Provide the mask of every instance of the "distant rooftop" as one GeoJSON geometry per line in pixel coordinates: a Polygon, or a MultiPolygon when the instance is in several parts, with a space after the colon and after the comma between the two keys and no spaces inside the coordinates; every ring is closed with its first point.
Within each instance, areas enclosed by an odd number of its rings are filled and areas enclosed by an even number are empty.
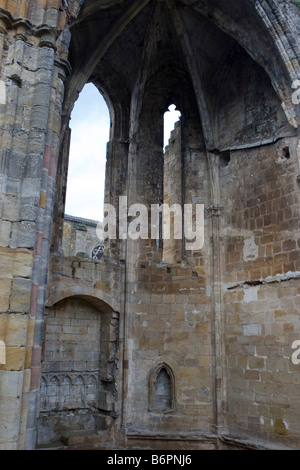
{"type": "Polygon", "coordinates": [[[83,224],[96,227],[98,225],[98,221],[90,219],[87,219],[79,217],[73,216],[66,214],[65,213],[64,218],[65,220],[69,221],[83,224]]]}

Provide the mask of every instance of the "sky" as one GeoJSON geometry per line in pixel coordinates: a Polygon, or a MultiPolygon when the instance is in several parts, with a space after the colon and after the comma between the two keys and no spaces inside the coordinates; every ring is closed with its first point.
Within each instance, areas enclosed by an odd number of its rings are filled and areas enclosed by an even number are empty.
{"type": "MultiPolygon", "coordinates": [[[[103,216],[105,170],[106,156],[106,145],[109,139],[110,119],[108,108],[102,96],[93,84],[86,84],[75,103],[71,116],[70,124],[71,132],[71,137],[65,213],[69,215],[95,220],[102,220],[103,216]]],[[[175,122],[179,119],[180,113],[174,109],[174,106],[169,106],[171,111],[165,112],[164,126],[165,146],[174,127],[175,122]]]]}

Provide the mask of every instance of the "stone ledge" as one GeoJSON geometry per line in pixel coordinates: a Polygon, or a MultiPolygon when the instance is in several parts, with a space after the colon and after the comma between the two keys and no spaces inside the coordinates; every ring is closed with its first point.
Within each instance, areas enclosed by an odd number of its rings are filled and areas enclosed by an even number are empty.
{"type": "Polygon", "coordinates": [[[110,441],[110,437],[107,433],[99,431],[75,431],[64,435],[61,438],[62,443],[67,446],[79,446],[81,445],[106,443],[110,441]]]}

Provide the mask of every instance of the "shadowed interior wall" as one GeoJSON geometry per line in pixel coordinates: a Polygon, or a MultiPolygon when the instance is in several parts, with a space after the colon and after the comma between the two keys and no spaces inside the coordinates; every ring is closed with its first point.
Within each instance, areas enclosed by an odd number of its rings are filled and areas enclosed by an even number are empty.
{"type": "Polygon", "coordinates": [[[222,198],[227,201],[224,220],[225,269],[224,276],[224,310],[226,318],[225,338],[228,387],[228,428],[242,436],[258,434],[275,442],[296,444],[299,414],[295,407],[295,398],[299,391],[299,367],[291,361],[293,341],[299,336],[299,237],[299,221],[300,195],[296,176],[298,172],[297,143],[296,139],[283,139],[277,143],[257,149],[232,152],[230,162],[221,170],[222,188],[222,198]]]}

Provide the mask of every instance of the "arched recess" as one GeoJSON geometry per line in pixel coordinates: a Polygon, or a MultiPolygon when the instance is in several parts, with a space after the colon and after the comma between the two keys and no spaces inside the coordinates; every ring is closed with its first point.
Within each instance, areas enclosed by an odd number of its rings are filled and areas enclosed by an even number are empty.
{"type": "MultiPolygon", "coordinates": [[[[182,208],[185,203],[189,203],[195,182],[190,179],[191,168],[190,153],[194,154],[194,164],[200,168],[206,155],[199,155],[205,147],[202,127],[193,86],[190,76],[180,57],[173,56],[173,58],[153,65],[151,73],[145,83],[143,94],[140,98],[141,103],[135,142],[137,150],[133,158],[133,168],[130,173],[136,176],[130,188],[134,188],[136,198],[149,208],[151,204],[166,204],[170,209],[175,205],[182,208]],[[164,114],[173,103],[181,113],[181,118],[174,132],[174,139],[164,154],[163,146],[163,124],[164,114]]],[[[182,237],[174,241],[174,225],[171,220],[174,212],[170,211],[171,228],[170,232],[171,240],[163,240],[162,231],[155,233],[161,243],[157,244],[157,239],[152,241],[152,246],[156,243],[156,255],[158,260],[163,260],[167,263],[180,263],[185,255],[182,237]]],[[[182,228],[184,223],[182,210],[181,224],[182,228]]],[[[156,225],[162,226],[160,218],[156,225]]],[[[143,251],[150,249],[146,246],[143,251]]]]}
{"type": "Polygon", "coordinates": [[[95,287],[79,286],[81,285],[75,284],[72,279],[70,282],[66,280],[63,285],[59,284],[53,289],[49,291],[46,307],[50,308],[59,302],[67,298],[75,297],[79,297],[85,300],[96,307],[99,311],[107,313],[111,312],[119,312],[120,308],[119,304],[111,295],[104,291],[95,287]]]}
{"type": "MultiPolygon", "coordinates": [[[[62,243],[64,219],[66,199],[66,194],[68,175],[71,139],[72,135],[71,130],[69,126],[69,122],[71,118],[71,113],[73,109],[75,102],[79,96],[78,92],[75,97],[76,98],[69,110],[68,116],[63,119],[68,122],[67,127],[62,126],[62,131],[60,139],[61,142],[57,168],[56,182],[54,198],[54,206],[52,230],[51,245],[51,251],[55,253],[63,253],[62,243]]],[[[110,130],[109,135],[111,136],[112,123],[114,122],[114,108],[109,96],[104,89],[96,85],[97,89],[102,96],[108,108],[110,120],[110,130]]],[[[87,158],[83,150],[82,155],[82,161],[87,158]]],[[[99,206],[99,214],[102,213],[102,207],[99,206]]],[[[88,164],[91,165],[95,162],[89,161],[88,164]]],[[[78,191],[81,191],[80,185],[78,185],[78,191]]],[[[92,218],[87,215],[85,218],[89,219],[92,218]]],[[[101,218],[100,214],[99,217],[93,217],[96,219],[101,218]]],[[[96,153],[100,151],[95,148],[96,153]]],[[[81,121],[84,123],[84,116],[81,121]]],[[[105,191],[105,181],[104,183],[104,193],[105,191]]],[[[78,214],[69,214],[75,216],[78,214]]],[[[85,216],[81,214],[81,218],[85,216]]],[[[107,166],[105,163],[105,169],[107,166]]]]}
{"type": "Polygon", "coordinates": [[[149,411],[160,413],[170,412],[176,409],[176,390],[175,377],[174,373],[172,369],[169,365],[164,362],[157,364],[152,370],[149,375],[149,411]]]}
{"type": "Polygon", "coordinates": [[[101,300],[90,296],[79,296],[75,295],[61,299],[46,309],[42,354],[40,400],[37,434],[37,445],[43,445],[59,441],[66,435],[68,436],[75,431],[88,432],[109,431],[114,422],[117,399],[117,372],[118,328],[119,316],[112,308],[101,300]]]}

